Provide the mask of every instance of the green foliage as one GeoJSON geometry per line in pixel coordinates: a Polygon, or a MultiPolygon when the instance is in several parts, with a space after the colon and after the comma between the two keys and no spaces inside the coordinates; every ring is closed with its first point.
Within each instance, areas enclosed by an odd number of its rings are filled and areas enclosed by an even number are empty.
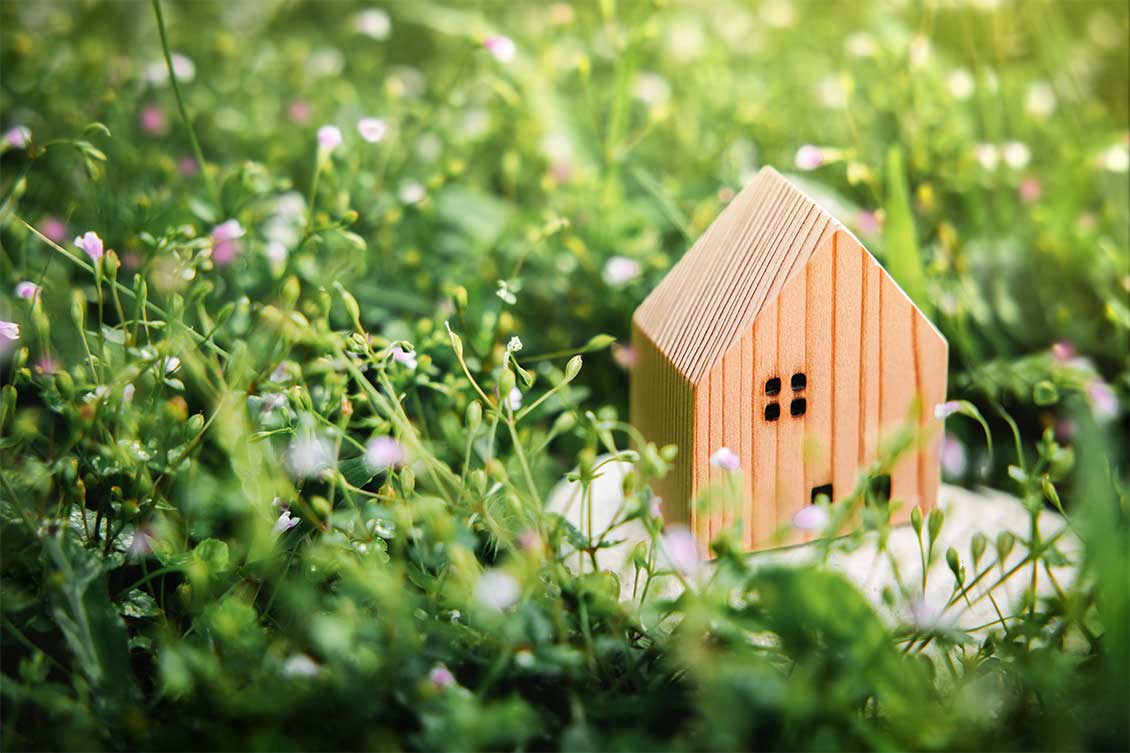
{"type": "MultiPolygon", "coordinates": [[[[771,0],[750,6],[726,3],[393,4],[385,11],[339,2],[0,3],[0,469],[0,732],[5,749],[1127,749],[1130,537],[1125,433],[1130,375],[1126,7],[1111,4],[868,4],[771,0]],[[770,566],[738,552],[739,530],[718,535],[709,572],[675,556],[679,533],[657,515],[648,482],[667,473],[680,448],[648,445],[626,421],[630,312],[761,164],[788,172],[859,235],[951,341],[949,448],[972,462],[946,462],[950,480],[1007,489],[1027,506],[1030,531],[945,546],[941,511],[911,515],[921,560],[883,600],[910,622],[898,625],[827,568],[770,566]],[[594,484],[615,460],[629,463],[623,509],[605,532],[545,511],[549,489],[564,476],[579,482],[589,512],[594,484]],[[1008,575],[1028,591],[1014,611],[978,629],[957,629],[951,617],[992,593],[1008,575]],[[596,568],[597,553],[625,537],[628,523],[643,525],[630,584],[596,568]],[[930,563],[948,564],[950,597],[921,613],[930,563]],[[106,242],[99,260],[71,242],[89,230],[106,242]],[[1066,515],[1069,533],[1046,533],[1045,510],[1066,515]],[[341,128],[340,146],[317,138],[323,124],[341,128]],[[1071,583],[1054,581],[1053,567],[1078,566],[1071,583]]],[[[865,530],[816,544],[823,554],[872,542],[890,567],[888,510],[866,479],[831,507],[829,531],[858,516],[865,530]]],[[[870,474],[880,473],[918,438],[902,431],[870,474]]],[[[733,504],[723,484],[702,503],[733,504]]]]}

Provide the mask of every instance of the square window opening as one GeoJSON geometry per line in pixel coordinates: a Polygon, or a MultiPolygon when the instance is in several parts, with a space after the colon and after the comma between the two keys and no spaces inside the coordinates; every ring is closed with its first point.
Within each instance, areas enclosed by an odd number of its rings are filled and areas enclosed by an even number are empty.
{"type": "Polygon", "coordinates": [[[769,396],[774,396],[780,394],[782,383],[780,377],[774,377],[767,380],[765,384],[765,394],[769,396]]]}
{"type": "Polygon", "coordinates": [[[807,406],[806,405],[806,399],[802,398],[795,398],[790,405],[790,412],[792,416],[797,417],[805,415],[807,406]]]}
{"type": "Polygon", "coordinates": [[[802,372],[797,372],[791,378],[791,388],[795,391],[800,391],[805,389],[807,385],[807,381],[806,374],[802,372]]]}
{"type": "Polygon", "coordinates": [[[831,484],[817,486],[812,488],[810,499],[811,503],[816,503],[819,497],[823,496],[827,498],[828,502],[830,503],[835,501],[833,485],[831,484]]]}
{"type": "Polygon", "coordinates": [[[766,405],[764,411],[765,420],[770,421],[777,421],[781,412],[779,403],[774,402],[766,405]]]}

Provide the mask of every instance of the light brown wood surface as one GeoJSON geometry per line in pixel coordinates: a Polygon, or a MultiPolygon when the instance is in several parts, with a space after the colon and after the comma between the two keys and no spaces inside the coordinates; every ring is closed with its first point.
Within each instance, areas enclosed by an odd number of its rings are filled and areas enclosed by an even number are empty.
{"type": "Polygon", "coordinates": [[[631,420],[649,441],[678,444],[681,452],[670,475],[655,487],[664,500],[666,520],[688,523],[704,547],[723,530],[741,524],[743,545],[756,548],[812,538],[789,527],[793,515],[809,503],[814,488],[832,484],[836,500],[847,496],[878,457],[885,438],[909,424],[917,429],[918,441],[890,470],[892,499],[904,503],[895,519],[905,519],[913,505],[933,506],[939,481],[938,443],[941,435],[932,407],[945,399],[947,348],[945,340],[862,245],[827,213],[771,169],[765,169],[745,188],[639,308],[633,320],[633,343],[640,357],[632,372],[631,420]],[[718,490],[734,486],[733,472],[711,466],[711,455],[727,446],[742,462],[734,505],[704,504],[703,499],[724,496],[718,490]],[[766,381],[780,379],[779,394],[766,395],[766,381]],[[803,415],[792,416],[793,401],[804,399],[803,415]],[[793,375],[804,375],[805,387],[793,389],[793,375]],[[775,404],[780,414],[767,421],[765,410],[775,404]]]}

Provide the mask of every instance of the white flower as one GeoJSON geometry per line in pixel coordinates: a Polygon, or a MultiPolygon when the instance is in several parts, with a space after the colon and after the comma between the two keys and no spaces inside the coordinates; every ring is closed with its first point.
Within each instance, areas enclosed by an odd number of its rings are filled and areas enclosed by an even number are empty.
{"type": "Polygon", "coordinates": [[[168,356],[163,359],[161,366],[162,370],[165,375],[171,375],[180,369],[181,365],[181,360],[175,356],[168,356]]]}
{"type": "Polygon", "coordinates": [[[496,611],[502,611],[512,606],[517,602],[521,592],[520,585],[514,577],[500,569],[489,569],[482,574],[475,587],[474,594],[476,601],[483,606],[496,611]]]}
{"type": "Polygon", "coordinates": [[[1017,170],[1022,169],[1028,165],[1031,156],[1031,152],[1028,146],[1022,142],[1015,141],[1011,141],[1004,144],[1001,151],[1005,163],[1010,167],[1017,170]]]}
{"type": "Polygon", "coordinates": [[[947,87],[952,95],[959,100],[966,100],[972,95],[975,89],[975,80],[967,69],[960,68],[952,72],[947,78],[947,87]]]}
{"type": "Polygon", "coordinates": [[[1047,81],[1037,81],[1030,84],[1027,91],[1025,107],[1028,114],[1040,118],[1046,118],[1054,112],[1057,106],[1057,99],[1053,88],[1047,81]]]}
{"type": "Polygon", "coordinates": [[[727,447],[721,447],[710,456],[710,464],[714,467],[729,471],[736,471],[740,469],[740,458],[727,447]]]}
{"type": "Polygon", "coordinates": [[[988,143],[979,143],[974,148],[974,157],[980,166],[987,171],[992,171],[997,167],[1000,157],[999,151],[996,145],[988,143]]]}
{"type": "Polygon", "coordinates": [[[791,519],[792,526],[800,530],[812,531],[817,530],[823,530],[827,526],[830,516],[827,508],[823,506],[814,504],[809,504],[802,508],[791,519]]]}
{"type": "Polygon", "coordinates": [[[652,72],[642,72],[637,75],[633,91],[635,97],[650,106],[655,107],[666,104],[671,98],[671,88],[669,83],[662,75],[652,72]]]}
{"type": "Polygon", "coordinates": [[[1099,155],[1098,164],[1104,169],[1111,172],[1124,173],[1130,170],[1130,148],[1126,143],[1113,145],[1106,149],[1099,155]]]}
{"type": "Polygon", "coordinates": [[[522,351],[523,345],[519,337],[513,335],[508,342],[507,347],[507,352],[517,352],[522,351]]]}
{"type": "Polygon", "coordinates": [[[380,436],[370,441],[366,446],[365,455],[365,461],[371,470],[379,470],[399,465],[405,461],[405,453],[401,444],[395,439],[389,436],[380,436]]]}
{"type": "Polygon", "coordinates": [[[943,420],[957,413],[961,410],[961,403],[958,401],[948,401],[936,405],[934,412],[935,419],[939,420],[943,420]]]}
{"type": "Polygon", "coordinates": [[[608,259],[603,270],[603,277],[606,283],[612,286],[619,286],[627,284],[638,278],[641,273],[641,266],[638,261],[624,256],[617,255],[608,259]]]}
{"type": "Polygon", "coordinates": [[[483,45],[494,57],[499,62],[505,64],[512,62],[516,54],[516,46],[511,38],[500,35],[489,37],[483,41],[483,45]]]}
{"type": "Polygon", "coordinates": [[[272,531],[274,534],[279,535],[291,529],[300,523],[300,519],[292,517],[289,509],[284,509],[273,526],[272,531]]]}
{"type": "Polygon", "coordinates": [[[272,240],[267,243],[264,253],[272,264],[281,265],[285,263],[288,257],[289,253],[287,246],[283,243],[276,240],[272,240]]]}
{"type": "Polygon", "coordinates": [[[413,205],[418,203],[423,200],[426,194],[424,186],[417,182],[408,182],[401,186],[398,193],[398,197],[403,204],[413,205]]]}
{"type": "Polygon", "coordinates": [[[363,139],[367,142],[372,143],[377,143],[383,140],[387,134],[388,128],[386,121],[380,118],[371,117],[367,117],[359,120],[357,125],[358,131],[363,139]]]}
{"type": "Polygon", "coordinates": [[[287,464],[292,475],[299,479],[316,477],[332,467],[334,462],[334,452],[333,445],[325,439],[309,436],[292,439],[288,446],[286,456],[287,464]]]}
{"type": "Polygon", "coordinates": [[[382,40],[389,38],[391,28],[391,21],[387,12],[379,8],[370,8],[357,13],[354,17],[354,28],[358,33],[373,39],[382,40]]]}
{"type": "Polygon", "coordinates": [[[411,371],[417,369],[417,359],[415,351],[405,351],[401,346],[396,346],[390,352],[392,359],[397,362],[402,364],[411,371]]]}
{"type": "Polygon", "coordinates": [[[507,404],[512,411],[515,411],[521,408],[522,404],[522,393],[517,387],[513,387],[509,393],[507,399],[507,404]]]}
{"type": "Polygon", "coordinates": [[[929,39],[925,35],[919,34],[913,37],[909,46],[908,54],[911,68],[921,68],[929,63],[932,52],[932,47],[929,39]]]}
{"type": "Polygon", "coordinates": [[[845,48],[848,53],[856,57],[866,58],[874,56],[878,50],[878,46],[873,36],[865,32],[855,32],[848,37],[845,43],[845,48]]]}
{"type": "MultiPolygon", "coordinates": [[[[174,52],[170,55],[174,74],[179,82],[184,83],[191,82],[195,76],[195,66],[193,61],[183,54],[174,52]]],[[[146,68],[144,76],[148,83],[155,85],[166,85],[169,80],[168,69],[164,58],[151,62],[146,68]]]]}
{"type": "Polygon", "coordinates": [[[965,446],[952,435],[947,433],[943,437],[939,445],[940,463],[943,471],[948,478],[960,478],[965,474],[968,464],[965,446]]]}
{"type": "Polygon", "coordinates": [[[283,674],[289,677],[300,677],[309,678],[318,675],[322,668],[310,657],[304,654],[297,654],[288,658],[283,665],[283,674]]]}
{"type": "Polygon", "coordinates": [[[132,402],[135,392],[135,387],[132,383],[128,383],[123,387],[122,399],[123,403],[128,405],[132,402]]]}
{"type": "Polygon", "coordinates": [[[823,150],[819,147],[809,144],[802,146],[798,149],[794,158],[794,163],[797,168],[801,170],[808,171],[814,170],[824,164],[825,160],[825,156],[823,150]]]}
{"type": "Polygon", "coordinates": [[[331,151],[341,144],[343,140],[342,132],[337,126],[331,125],[324,125],[317,130],[317,139],[319,146],[328,152],[331,151]]]}
{"type": "Polygon", "coordinates": [[[846,106],[848,97],[848,91],[842,79],[838,76],[834,75],[823,77],[818,84],[818,93],[821,103],[826,107],[830,109],[842,109],[846,106]]]}

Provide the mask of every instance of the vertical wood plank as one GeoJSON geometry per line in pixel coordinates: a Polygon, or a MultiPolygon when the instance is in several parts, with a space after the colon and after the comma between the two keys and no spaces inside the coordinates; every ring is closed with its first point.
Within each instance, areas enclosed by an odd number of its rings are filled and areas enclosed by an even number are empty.
{"type": "Polygon", "coordinates": [[[740,454],[743,477],[742,491],[743,503],[741,507],[743,538],[743,542],[746,549],[752,548],[754,544],[753,479],[754,440],[753,423],[756,419],[753,414],[754,399],[753,364],[753,330],[749,329],[740,339],[740,407],[737,413],[739,434],[741,446],[740,454]]]}
{"type": "Polygon", "coordinates": [[[833,365],[834,410],[832,432],[832,482],[837,496],[842,497],[851,492],[857,483],[860,455],[861,433],[861,402],[859,398],[859,383],[861,375],[862,312],[864,250],[846,233],[835,234],[834,270],[835,278],[833,365]]]}
{"type": "MultiPolygon", "coordinates": [[[[741,340],[724,355],[721,361],[723,415],[724,420],[722,442],[728,448],[741,460],[742,454],[742,439],[743,429],[749,424],[741,412],[741,389],[742,385],[741,362],[741,340]]],[[[741,509],[739,500],[733,498],[732,493],[728,495],[720,515],[723,528],[728,528],[736,523],[741,509]]],[[[727,478],[727,486],[730,490],[735,486],[734,479],[727,478]]],[[[744,474],[748,472],[748,466],[742,465],[739,473],[744,474]]]]}
{"type": "MultiPolygon", "coordinates": [[[[889,437],[911,425],[917,428],[918,414],[914,409],[918,392],[913,329],[913,306],[891,279],[884,273],[880,290],[881,341],[882,345],[880,401],[881,411],[881,438],[889,437]]],[[[892,500],[897,498],[911,505],[917,504],[919,491],[917,454],[909,448],[896,461],[891,474],[891,488],[892,500]]]]}
{"type": "Polygon", "coordinates": [[[802,505],[807,503],[804,475],[803,445],[807,415],[800,417],[790,416],[790,404],[795,396],[790,384],[791,376],[805,369],[807,270],[802,268],[783,288],[777,299],[778,318],[777,337],[779,373],[782,382],[780,398],[781,414],[778,424],[777,492],[775,502],[778,525],[787,522],[802,505]]]}
{"type": "Polygon", "coordinates": [[[756,454],[750,470],[753,477],[753,526],[759,546],[769,544],[777,524],[776,507],[777,449],[777,423],[767,422],[764,418],[765,406],[773,401],[779,403],[780,395],[768,398],[765,394],[765,381],[779,375],[777,359],[777,310],[775,304],[766,307],[758,318],[753,331],[753,390],[752,435],[756,454]]]}
{"type": "Polygon", "coordinates": [[[859,404],[861,408],[861,439],[859,465],[864,466],[874,461],[877,457],[880,414],[879,400],[880,390],[880,327],[879,310],[880,270],[878,264],[868,256],[863,258],[863,276],[861,349],[861,377],[859,381],[859,404]]]}

